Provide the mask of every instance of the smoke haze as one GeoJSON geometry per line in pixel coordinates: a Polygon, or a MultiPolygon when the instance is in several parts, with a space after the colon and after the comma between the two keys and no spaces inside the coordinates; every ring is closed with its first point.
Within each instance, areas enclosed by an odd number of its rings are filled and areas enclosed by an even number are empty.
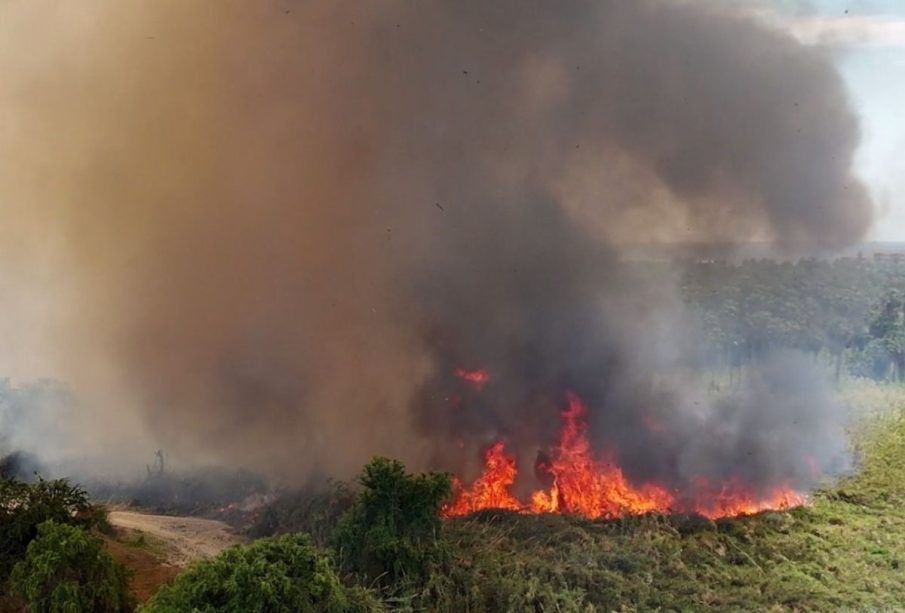
{"type": "Polygon", "coordinates": [[[844,453],[837,411],[819,379],[792,355],[767,364],[737,399],[707,399],[680,377],[655,378],[696,352],[696,338],[671,284],[639,278],[618,264],[620,247],[628,242],[772,240],[789,253],[824,252],[858,241],[871,225],[872,205],[849,169],[860,134],[840,79],[827,57],[758,22],[702,2],[634,1],[370,3],[327,0],[288,2],[66,2],[10,1],[0,6],[0,158],[0,205],[3,211],[0,282],[11,299],[2,366],[15,375],[36,370],[64,379],[88,399],[76,427],[91,433],[97,447],[125,457],[162,446],[187,459],[241,464],[297,481],[316,471],[347,476],[375,453],[391,454],[421,467],[453,468],[495,436],[515,441],[529,455],[553,439],[564,392],[572,388],[588,401],[595,440],[617,449],[631,475],[681,481],[693,473],[712,475],[743,463],[755,483],[781,476],[803,484],[802,452],[831,469],[844,453]],[[484,396],[468,399],[451,415],[446,393],[469,394],[451,374],[454,367],[487,368],[493,378],[484,396]],[[675,435],[667,445],[644,427],[646,417],[660,419],[675,435]],[[465,452],[452,443],[468,437],[465,452]]]}

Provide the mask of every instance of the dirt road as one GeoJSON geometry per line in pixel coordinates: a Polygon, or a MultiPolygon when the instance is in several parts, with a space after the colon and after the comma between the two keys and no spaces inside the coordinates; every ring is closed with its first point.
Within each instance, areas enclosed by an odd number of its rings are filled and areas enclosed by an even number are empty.
{"type": "Polygon", "coordinates": [[[172,565],[185,566],[196,560],[210,558],[231,545],[243,542],[241,537],[233,533],[227,525],[219,521],[190,517],[179,517],[145,514],[133,511],[110,511],[109,522],[116,527],[144,533],[160,541],[166,550],[167,560],[172,565]]]}

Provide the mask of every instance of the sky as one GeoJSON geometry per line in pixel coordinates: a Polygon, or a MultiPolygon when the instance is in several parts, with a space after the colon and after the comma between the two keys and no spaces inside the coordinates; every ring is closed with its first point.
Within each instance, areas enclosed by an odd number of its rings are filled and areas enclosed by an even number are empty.
{"type": "Polygon", "coordinates": [[[869,186],[874,197],[878,212],[875,227],[869,239],[885,241],[905,241],[905,0],[772,0],[763,10],[767,18],[775,20],[805,42],[822,46],[832,55],[847,84],[854,104],[861,118],[863,139],[856,161],[858,173],[869,186]]]}

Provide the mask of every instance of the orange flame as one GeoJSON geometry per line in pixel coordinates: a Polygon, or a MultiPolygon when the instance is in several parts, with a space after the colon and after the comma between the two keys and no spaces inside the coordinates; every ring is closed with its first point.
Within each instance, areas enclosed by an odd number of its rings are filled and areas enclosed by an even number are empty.
{"type": "Polygon", "coordinates": [[[545,467],[555,480],[550,492],[538,491],[532,495],[531,512],[560,512],[580,514],[590,518],[606,517],[611,518],[627,514],[650,512],[671,506],[673,498],[668,491],[653,485],[635,488],[630,485],[619,467],[610,462],[600,462],[594,457],[587,435],[586,408],[575,394],[569,393],[568,406],[562,413],[563,423],[559,444],[549,465],[545,467]]]}
{"type": "Polygon", "coordinates": [[[752,490],[736,479],[729,480],[716,487],[704,478],[700,478],[695,481],[695,502],[692,510],[699,514],[712,519],[752,514],[767,510],[786,510],[806,503],[806,497],[790,487],[784,485],[777,488],[768,496],[763,499],[758,499],[752,490]]]}
{"type": "Polygon", "coordinates": [[[806,503],[805,497],[790,487],[780,486],[762,500],[752,490],[736,479],[714,485],[704,478],[694,480],[691,502],[679,502],[673,492],[657,484],[633,485],[625,476],[621,468],[608,458],[599,459],[593,454],[587,434],[586,408],[577,395],[569,393],[567,408],[562,412],[563,424],[558,445],[552,450],[551,459],[537,468],[553,477],[553,484],[549,489],[535,491],[525,505],[510,492],[517,473],[515,458],[507,454],[502,442],[495,443],[485,451],[485,470],[469,489],[456,480],[456,499],[442,510],[445,516],[464,515],[481,509],[500,508],[529,513],[570,513],[592,518],[616,518],[626,515],[658,512],[691,511],[713,519],[755,513],[770,509],[786,509],[806,503]]]}
{"type": "Polygon", "coordinates": [[[446,516],[462,515],[489,508],[516,510],[521,510],[523,505],[509,491],[516,478],[516,465],[515,458],[506,454],[503,442],[497,442],[485,451],[485,466],[483,474],[467,489],[463,488],[458,480],[454,480],[454,488],[457,492],[457,497],[453,503],[445,507],[443,511],[446,516]]]}
{"type": "Polygon", "coordinates": [[[481,390],[490,379],[490,375],[486,369],[480,369],[471,371],[459,368],[453,372],[456,376],[474,385],[476,389],[481,390]]]}

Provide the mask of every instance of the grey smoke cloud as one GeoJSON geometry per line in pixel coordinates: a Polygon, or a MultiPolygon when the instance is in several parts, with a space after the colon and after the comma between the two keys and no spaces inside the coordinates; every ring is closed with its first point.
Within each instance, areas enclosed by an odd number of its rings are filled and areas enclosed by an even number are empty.
{"type": "MultiPolygon", "coordinates": [[[[316,470],[347,475],[374,453],[394,454],[420,466],[451,459],[456,451],[436,450],[457,432],[518,438],[527,448],[548,442],[562,392],[572,387],[589,401],[595,435],[630,458],[640,433],[639,411],[652,403],[678,423],[685,420],[686,385],[652,384],[651,377],[697,345],[692,331],[680,333],[681,309],[669,285],[636,278],[616,263],[624,242],[686,238],[714,240],[769,239],[794,252],[826,251],[857,241],[869,227],[873,211],[864,188],[849,171],[859,132],[839,77],[825,56],[754,20],[698,3],[653,1],[362,3],[313,0],[305,2],[141,3],[94,4],[78,9],[56,2],[3,5],[10,35],[0,54],[6,81],[0,100],[16,128],[0,138],[0,154],[13,162],[0,171],[0,193],[9,221],[4,237],[27,237],[20,249],[4,248],[3,259],[27,267],[39,257],[53,282],[44,289],[54,304],[48,354],[60,375],[106,400],[102,415],[138,414],[158,443],[176,453],[254,467],[297,480],[316,470]],[[431,402],[453,364],[494,370],[497,387],[457,421],[431,402]]],[[[666,457],[629,463],[635,475],[661,474],[666,457]]],[[[108,422],[91,420],[97,439],[124,436],[108,422]]],[[[793,460],[773,455],[753,462],[767,472],[793,460]]],[[[790,427],[784,412],[760,428],[790,427]]]]}
{"type": "Polygon", "coordinates": [[[786,20],[782,23],[798,38],[808,44],[813,44],[842,49],[865,48],[885,50],[905,49],[905,19],[895,15],[884,15],[847,15],[840,17],[803,17],[786,20]]]}

